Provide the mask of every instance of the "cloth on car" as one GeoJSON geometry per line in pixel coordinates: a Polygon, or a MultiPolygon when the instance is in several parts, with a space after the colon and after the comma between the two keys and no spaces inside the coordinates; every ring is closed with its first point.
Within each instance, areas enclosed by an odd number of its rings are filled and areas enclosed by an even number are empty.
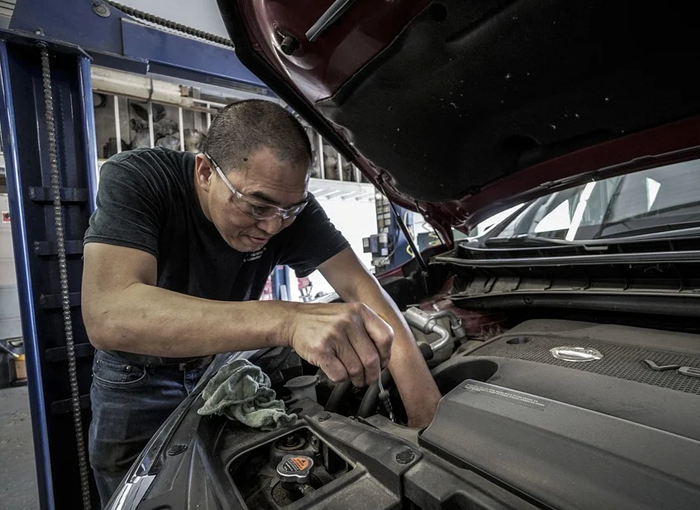
{"type": "Polygon", "coordinates": [[[244,359],[238,359],[221,368],[207,384],[203,390],[202,397],[205,401],[203,405],[197,412],[201,415],[223,415],[230,419],[252,428],[268,431],[296,423],[297,418],[296,414],[288,414],[282,401],[276,398],[276,393],[271,387],[270,378],[257,366],[244,359]]]}

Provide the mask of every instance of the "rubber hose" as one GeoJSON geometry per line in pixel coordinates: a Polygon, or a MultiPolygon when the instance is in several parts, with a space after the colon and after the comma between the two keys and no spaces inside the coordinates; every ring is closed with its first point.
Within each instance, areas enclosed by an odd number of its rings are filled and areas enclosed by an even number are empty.
{"type": "MultiPolygon", "coordinates": [[[[378,399],[380,391],[377,383],[374,383],[367,391],[364,396],[357,414],[358,417],[366,418],[374,413],[378,404],[378,399]]],[[[419,348],[424,359],[428,361],[433,358],[434,353],[429,344],[419,344],[419,348]]],[[[393,379],[388,369],[384,369],[381,374],[383,386],[388,390],[388,388],[393,379]]]]}
{"type": "MultiPolygon", "coordinates": [[[[359,417],[365,418],[370,416],[376,412],[379,393],[379,386],[376,382],[370,386],[364,396],[360,405],[357,415],[359,417]]],[[[382,382],[383,386],[387,389],[393,380],[393,379],[389,370],[388,369],[384,369],[381,374],[382,382]]]]}
{"type": "Polygon", "coordinates": [[[331,412],[338,412],[339,407],[352,387],[352,383],[348,380],[334,386],[330,396],[325,407],[326,411],[331,412]]]}
{"type": "Polygon", "coordinates": [[[285,362],[289,357],[293,350],[289,347],[285,347],[279,355],[269,362],[268,366],[260,368],[269,376],[272,376],[285,362]]]}
{"type": "Polygon", "coordinates": [[[421,343],[420,345],[419,343],[419,348],[423,357],[425,361],[429,361],[433,358],[434,354],[434,352],[430,344],[425,343],[421,343]]]}
{"type": "Polygon", "coordinates": [[[257,364],[257,361],[262,358],[262,356],[266,354],[274,348],[268,347],[270,348],[265,348],[258,350],[254,353],[248,358],[248,361],[254,364],[257,364]]]}

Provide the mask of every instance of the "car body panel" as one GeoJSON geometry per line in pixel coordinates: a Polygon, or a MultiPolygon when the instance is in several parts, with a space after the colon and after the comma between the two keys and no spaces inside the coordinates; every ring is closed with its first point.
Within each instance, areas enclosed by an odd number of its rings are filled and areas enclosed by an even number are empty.
{"type": "Polygon", "coordinates": [[[346,11],[313,42],[304,35],[334,1],[307,0],[302,7],[288,0],[218,1],[240,59],[318,130],[396,203],[419,211],[445,235],[453,225],[462,229],[505,207],[516,194],[548,192],[552,185],[620,164],[633,170],[632,162],[699,146],[695,121],[681,122],[700,113],[697,80],[687,66],[695,58],[690,8],[676,3],[659,9],[628,2],[561,2],[552,1],[494,2],[450,0],[439,2],[346,2],[346,11]],[[282,43],[289,36],[297,43],[293,52],[282,43]],[[644,131],[671,123],[669,132],[644,131]],[[636,133],[644,135],[642,140],[627,137],[636,133]]]}

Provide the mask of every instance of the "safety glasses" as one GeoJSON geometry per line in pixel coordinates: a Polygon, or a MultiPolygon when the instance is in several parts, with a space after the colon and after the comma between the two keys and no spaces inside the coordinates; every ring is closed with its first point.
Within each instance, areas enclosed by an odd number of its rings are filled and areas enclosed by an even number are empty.
{"type": "Polygon", "coordinates": [[[252,218],[258,220],[269,220],[278,217],[282,219],[283,221],[298,216],[303,210],[308,203],[308,199],[301,203],[287,208],[282,208],[265,202],[259,199],[248,196],[235,188],[215,161],[209,154],[204,153],[212,165],[231,192],[233,196],[233,202],[243,213],[252,218]]]}

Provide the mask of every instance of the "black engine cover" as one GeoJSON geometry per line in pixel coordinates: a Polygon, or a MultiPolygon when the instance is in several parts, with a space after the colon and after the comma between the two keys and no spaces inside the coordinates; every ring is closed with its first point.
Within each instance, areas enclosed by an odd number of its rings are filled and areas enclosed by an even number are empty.
{"type": "Polygon", "coordinates": [[[681,375],[676,368],[657,372],[644,362],[649,358],[659,365],[700,367],[700,336],[621,326],[554,320],[534,320],[523,323],[507,333],[458,356],[433,371],[442,392],[450,391],[441,401],[436,418],[420,437],[420,444],[461,467],[471,469],[516,492],[536,505],[562,509],[699,509],[700,502],[700,379],[681,375]],[[574,362],[555,358],[549,349],[562,346],[596,349],[603,358],[588,362],[574,362]]]}
{"type": "Polygon", "coordinates": [[[561,509],[627,509],[632,510],[669,508],[696,510],[700,501],[700,442],[608,415],[534,395],[479,381],[467,380],[442,399],[436,418],[420,437],[422,445],[462,467],[475,470],[488,478],[510,487],[535,504],[561,509]]]}

